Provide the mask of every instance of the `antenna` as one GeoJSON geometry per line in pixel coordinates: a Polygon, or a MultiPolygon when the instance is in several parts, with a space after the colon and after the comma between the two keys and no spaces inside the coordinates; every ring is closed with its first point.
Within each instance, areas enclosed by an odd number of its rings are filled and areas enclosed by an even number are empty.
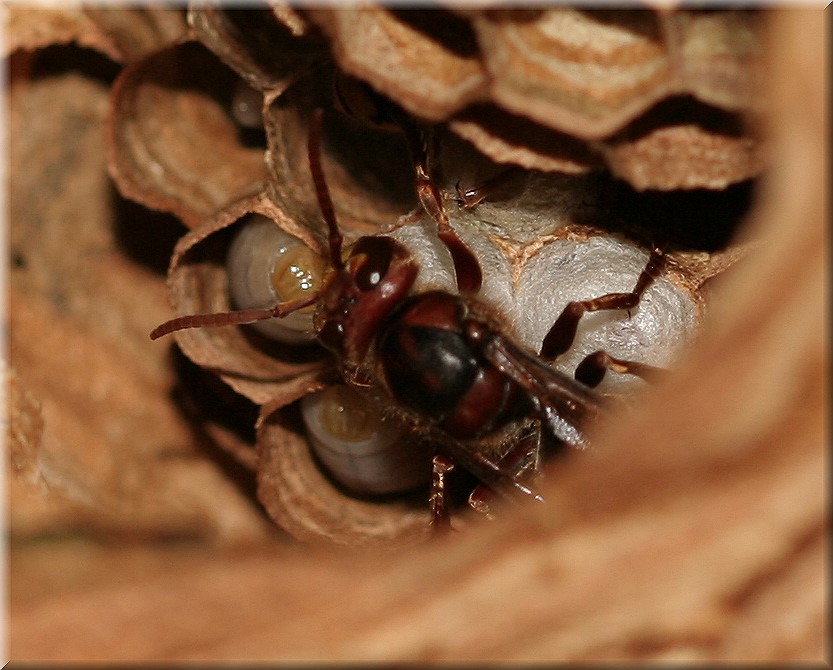
{"type": "Polygon", "coordinates": [[[308,136],[308,156],[310,168],[314,183],[319,207],[328,228],[328,238],[331,266],[337,270],[342,270],[344,266],[342,251],[343,237],[338,226],[330,193],[324,175],[321,163],[321,141],[320,143],[323,109],[317,108],[312,116],[308,136]]]}

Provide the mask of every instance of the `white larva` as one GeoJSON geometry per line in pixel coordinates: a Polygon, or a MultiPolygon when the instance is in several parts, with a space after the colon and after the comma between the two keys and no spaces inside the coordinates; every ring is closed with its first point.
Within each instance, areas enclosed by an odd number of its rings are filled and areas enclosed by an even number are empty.
{"type": "MultiPolygon", "coordinates": [[[[227,266],[231,302],[235,309],[263,308],[313,292],[318,289],[325,266],[323,260],[298,239],[280,229],[274,222],[263,216],[251,215],[238,232],[230,247],[227,258],[227,266]]],[[[312,323],[313,308],[307,308],[293,313],[282,319],[271,319],[257,322],[250,326],[267,336],[288,344],[300,344],[313,342],[316,338],[312,323]]]]}
{"type": "Polygon", "coordinates": [[[346,385],[333,385],[324,390],[304,397],[299,403],[310,443],[315,453],[326,468],[342,485],[354,493],[379,495],[406,492],[428,483],[430,476],[429,459],[415,457],[415,445],[406,438],[401,427],[395,424],[393,419],[383,417],[375,406],[354,389],[346,385]]]}

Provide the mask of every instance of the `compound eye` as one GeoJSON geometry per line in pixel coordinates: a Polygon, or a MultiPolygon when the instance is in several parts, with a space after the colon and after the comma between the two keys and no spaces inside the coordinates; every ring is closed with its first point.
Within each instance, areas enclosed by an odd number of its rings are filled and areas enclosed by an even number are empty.
{"type": "MultiPolygon", "coordinates": [[[[250,215],[231,244],[226,263],[229,279],[231,303],[235,309],[243,309],[269,307],[277,303],[302,297],[319,290],[325,267],[324,260],[298,239],[281,230],[272,220],[260,215],[250,215]]],[[[314,310],[312,306],[293,313],[282,319],[271,319],[255,323],[251,326],[270,338],[290,344],[312,342],[316,338],[311,317],[314,310]]]]}
{"type": "Polygon", "coordinates": [[[427,483],[430,472],[429,460],[426,454],[404,439],[400,427],[390,419],[386,419],[377,411],[377,405],[358,391],[346,385],[335,385],[317,393],[306,396],[301,400],[300,407],[311,447],[332,477],[340,484],[355,493],[377,495],[405,492],[427,483]]]}
{"type": "Polygon", "coordinates": [[[350,258],[350,267],[356,286],[362,291],[371,291],[380,283],[387,273],[393,256],[393,239],[381,236],[383,237],[364,237],[359,239],[353,248],[350,258]]]}

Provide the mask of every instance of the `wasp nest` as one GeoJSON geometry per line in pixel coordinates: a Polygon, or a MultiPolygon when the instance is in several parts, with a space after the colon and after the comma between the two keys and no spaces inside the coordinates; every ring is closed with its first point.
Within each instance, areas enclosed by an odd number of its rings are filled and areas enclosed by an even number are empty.
{"type": "MultiPolygon", "coordinates": [[[[823,16],[747,9],[400,8],[298,8],[276,2],[257,8],[10,10],[10,364],[7,379],[12,551],[12,656],[24,658],[493,659],[788,659],[820,657],[824,541],[822,331],[823,172],[815,166],[823,123],[815,77],[823,16]],[[611,372],[598,390],[616,402],[593,435],[593,450],[555,459],[540,486],[548,505],[499,508],[489,524],[455,498],[453,542],[427,542],[430,445],[410,424],[350,394],[334,357],[319,346],[309,309],[252,325],[176,331],[176,349],[148,342],[148,331],[172,317],[264,306],[317,289],[332,257],[307,155],[311,120],[322,109],[321,162],[346,245],[365,235],[390,234],[420,261],[419,289],[456,290],[454,261],[417,197],[409,145],[384,113],[390,108],[422,129],[451,226],[485,269],[481,298],[498,314],[507,337],[534,352],[567,302],[632,289],[655,243],[667,249],[667,267],[632,314],[588,314],[575,346],[555,363],[568,375],[594,349],[676,370],[655,384],[611,372]],[[378,547],[410,545],[408,552],[332,557],[278,538],[378,547]],[[490,184],[484,202],[464,208],[466,191],[490,184]],[[253,548],[252,553],[205,552],[205,542],[253,548]],[[133,540],[126,548],[85,544],[83,538],[133,540]],[[343,439],[362,450],[345,457],[343,439]]],[[[476,483],[458,469],[451,473],[466,494],[476,483]]]]}
{"type": "MultiPolygon", "coordinates": [[[[727,266],[734,255],[720,250],[762,165],[758,143],[747,123],[759,103],[752,94],[758,17],[753,11],[676,13],[585,11],[564,8],[530,11],[399,11],[380,8],[296,11],[285,8],[252,12],[194,9],[188,15],[194,38],[127,67],[116,84],[110,133],[113,173],[123,192],[149,205],[170,210],[193,229],[174,251],[169,280],[178,315],[267,306],[294,296],[291,287],[261,295],[252,282],[268,287],[276,250],[290,242],[310,259],[326,256],[326,231],[308,167],[307,140],[313,110],[324,109],[323,161],[339,224],[348,237],[393,230],[421,262],[422,286],[454,290],[434,269],[442,263],[429,250],[437,241],[414,216],[413,169],[403,137],[375,123],[380,95],[435,132],[437,180],[445,193],[453,193],[455,182],[478,187],[510,165],[527,169],[473,215],[452,214],[452,222],[488,272],[481,298],[498,308],[514,338],[535,351],[567,301],[631,288],[648,256],[620,234],[639,227],[644,239],[673,243],[671,269],[652,294],[628,335],[601,329],[562,363],[569,374],[592,349],[627,340],[614,354],[668,366],[702,322],[703,282],[727,266]],[[672,210],[694,196],[706,202],[699,214],[713,220],[684,223],[672,210]],[[274,222],[268,241],[245,231],[260,216],[274,222]],[[624,211],[649,207],[667,191],[688,191],[626,221],[624,211]],[[669,332],[649,334],[640,323],[660,324],[669,332]]],[[[182,351],[261,407],[256,454],[242,457],[257,468],[260,499],[280,525],[302,538],[388,545],[424,536],[428,517],[424,497],[381,500],[346,494],[333,467],[323,469],[288,414],[279,410],[337,380],[334,360],[278,334],[266,343],[248,328],[202,328],[176,334],[182,351]]],[[[318,275],[289,254],[306,276],[318,275]]],[[[425,462],[424,449],[409,447],[425,462]]]]}
{"type": "MultiPolygon", "coordinates": [[[[502,315],[507,335],[534,351],[567,302],[632,288],[648,257],[645,246],[658,242],[669,246],[669,266],[633,320],[594,315],[580,345],[558,364],[569,374],[594,349],[662,366],[671,365],[697,334],[704,314],[704,284],[739,256],[725,245],[748,203],[751,181],[762,170],[762,153],[753,122],[763,102],[754,94],[760,18],[756,11],[625,11],[555,8],[536,10],[396,10],[384,8],[296,10],[279,6],[243,11],[200,6],[186,12],[147,12],[135,34],[111,12],[81,12],[62,17],[73,31],[125,65],[112,86],[107,137],[108,167],[121,193],[151,208],[170,212],[190,229],[173,251],[168,280],[175,310],[182,315],[267,306],[298,293],[300,287],[271,285],[277,262],[285,284],[301,271],[310,288],[320,282],[327,235],[308,166],[309,121],[316,109],[324,110],[322,159],[338,222],[346,238],[392,230],[423,266],[417,288],[454,289],[453,272],[415,197],[412,161],[402,135],[377,122],[378,105],[392,103],[434,134],[433,171],[458,232],[487,272],[481,297],[502,315]],[[476,187],[503,173],[511,165],[515,175],[472,212],[456,211],[455,184],[476,187]],[[266,241],[244,231],[262,221],[272,224],[266,241]]],[[[179,348],[193,361],[217,375],[259,408],[257,440],[230,437],[223,445],[244,465],[257,473],[259,499],[278,524],[300,538],[389,545],[424,538],[428,517],[425,494],[377,499],[360,489],[357,496],[313,454],[294,410],[299,399],[337,383],[336,360],[294,335],[299,329],[314,341],[308,315],[294,331],[291,321],[248,327],[202,328],[176,333],[179,348]]],[[[33,27],[21,20],[21,35],[33,27]]]]}

